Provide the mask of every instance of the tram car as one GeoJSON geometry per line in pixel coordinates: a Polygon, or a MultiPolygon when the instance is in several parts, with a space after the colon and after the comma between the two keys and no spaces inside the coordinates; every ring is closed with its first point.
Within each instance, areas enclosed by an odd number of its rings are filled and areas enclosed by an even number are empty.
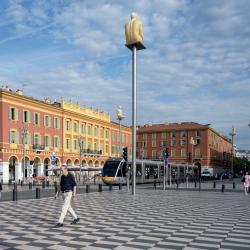
{"type": "MultiPolygon", "coordinates": [[[[127,176],[129,175],[130,182],[132,178],[132,167],[131,169],[132,161],[125,162],[123,158],[110,158],[106,160],[106,161],[103,167],[102,175],[102,179],[104,183],[108,185],[113,184],[120,184],[118,183],[125,184],[127,181],[127,176]]],[[[155,181],[163,181],[164,175],[164,162],[162,161],[142,160],[136,159],[136,183],[149,183],[155,181]]],[[[167,174],[168,180],[173,181],[177,178],[185,178],[185,174],[189,173],[190,178],[194,172],[194,168],[192,165],[180,164],[168,164],[168,168],[167,174]]]]}

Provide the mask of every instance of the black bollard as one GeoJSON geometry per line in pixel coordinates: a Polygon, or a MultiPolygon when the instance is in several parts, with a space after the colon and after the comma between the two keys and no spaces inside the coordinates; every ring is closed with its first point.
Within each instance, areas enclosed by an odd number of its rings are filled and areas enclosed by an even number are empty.
{"type": "Polygon", "coordinates": [[[122,190],[122,185],[123,184],[119,183],[119,190],[122,190]]]}
{"type": "Polygon", "coordinates": [[[23,181],[21,181],[21,186],[23,186],[23,181]]]}
{"type": "Polygon", "coordinates": [[[99,184],[98,188],[98,192],[102,192],[102,184],[99,184]]]}
{"type": "Polygon", "coordinates": [[[32,188],[32,184],[33,183],[29,182],[29,187],[30,191],[32,188]]]}
{"type": "Polygon", "coordinates": [[[36,184],[36,181],[34,179],[33,181],[33,186],[37,185],[36,184]]]}
{"type": "Polygon", "coordinates": [[[36,188],[36,199],[40,199],[40,188],[36,188]]]}
{"type": "Polygon", "coordinates": [[[213,183],[213,188],[216,188],[216,182],[213,183]]]}
{"type": "Polygon", "coordinates": [[[179,188],[179,184],[177,180],[176,181],[176,187],[177,191],[179,188]]]}
{"type": "Polygon", "coordinates": [[[89,191],[89,185],[87,183],[86,188],[86,193],[89,193],[90,189],[89,191]]]}
{"type": "Polygon", "coordinates": [[[17,193],[18,193],[17,189],[13,189],[13,201],[17,201],[18,200],[17,193]]]}
{"type": "Polygon", "coordinates": [[[42,181],[42,187],[44,190],[45,186],[45,181],[42,181]]]}
{"type": "Polygon", "coordinates": [[[154,180],[154,188],[156,191],[156,180],[154,180]]]}
{"type": "Polygon", "coordinates": [[[194,184],[195,188],[197,188],[197,181],[195,179],[194,184]]]}
{"type": "Polygon", "coordinates": [[[17,190],[17,183],[14,183],[14,189],[17,190]]]}
{"type": "Polygon", "coordinates": [[[112,184],[110,184],[109,187],[109,191],[112,191],[112,184]]]}
{"type": "Polygon", "coordinates": [[[236,185],[235,187],[235,182],[233,182],[233,189],[235,189],[236,185]]]}
{"type": "Polygon", "coordinates": [[[222,184],[222,191],[223,193],[225,189],[225,185],[223,184],[222,184]]]}
{"type": "Polygon", "coordinates": [[[46,186],[49,187],[50,186],[50,182],[48,181],[46,181],[46,186]]]}

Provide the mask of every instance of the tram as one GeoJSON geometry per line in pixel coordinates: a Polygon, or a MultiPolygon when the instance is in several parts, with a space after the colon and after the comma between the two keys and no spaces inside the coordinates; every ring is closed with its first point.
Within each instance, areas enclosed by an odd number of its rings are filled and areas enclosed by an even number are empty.
{"type": "MultiPolygon", "coordinates": [[[[104,183],[108,185],[113,184],[120,184],[118,183],[125,184],[127,181],[128,175],[131,182],[132,175],[131,168],[132,162],[130,161],[126,163],[123,158],[109,158],[105,163],[103,167],[102,175],[102,179],[104,183]]],[[[164,175],[164,165],[163,161],[142,160],[136,159],[136,183],[149,183],[155,181],[163,181],[164,175]]],[[[197,171],[197,166],[190,165],[184,164],[176,164],[168,163],[167,174],[168,180],[173,181],[177,179],[184,179],[187,175],[192,179],[197,171]]]]}

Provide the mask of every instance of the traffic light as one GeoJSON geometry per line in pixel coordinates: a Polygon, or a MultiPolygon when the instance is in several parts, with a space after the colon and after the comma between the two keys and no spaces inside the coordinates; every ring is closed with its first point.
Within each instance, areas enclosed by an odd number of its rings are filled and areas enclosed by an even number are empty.
{"type": "Polygon", "coordinates": [[[169,157],[169,153],[168,148],[166,148],[165,153],[166,159],[170,158],[169,157]]]}
{"type": "Polygon", "coordinates": [[[129,148],[125,147],[123,149],[123,158],[125,161],[126,163],[128,160],[128,149],[129,148]]]}
{"type": "Polygon", "coordinates": [[[191,153],[189,151],[188,158],[190,162],[191,160],[191,153]]]}

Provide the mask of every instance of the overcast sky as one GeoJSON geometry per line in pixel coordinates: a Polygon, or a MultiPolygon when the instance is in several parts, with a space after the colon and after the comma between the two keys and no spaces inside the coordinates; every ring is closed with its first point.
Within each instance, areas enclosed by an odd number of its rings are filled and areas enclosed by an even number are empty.
{"type": "Polygon", "coordinates": [[[144,25],[145,44],[148,50],[138,52],[138,124],[191,121],[208,124],[224,135],[228,135],[233,125],[237,128],[236,144],[239,149],[250,149],[250,106],[249,102],[250,92],[250,0],[244,0],[127,0],[78,0],[0,0],[0,85],[10,85],[13,90],[24,86],[26,95],[39,99],[46,97],[58,100],[62,96],[73,101],[108,112],[115,120],[115,110],[118,105],[122,106],[127,117],[124,122],[130,126],[131,120],[131,53],[124,45],[124,24],[129,21],[130,12],[137,12],[144,25]]]}

